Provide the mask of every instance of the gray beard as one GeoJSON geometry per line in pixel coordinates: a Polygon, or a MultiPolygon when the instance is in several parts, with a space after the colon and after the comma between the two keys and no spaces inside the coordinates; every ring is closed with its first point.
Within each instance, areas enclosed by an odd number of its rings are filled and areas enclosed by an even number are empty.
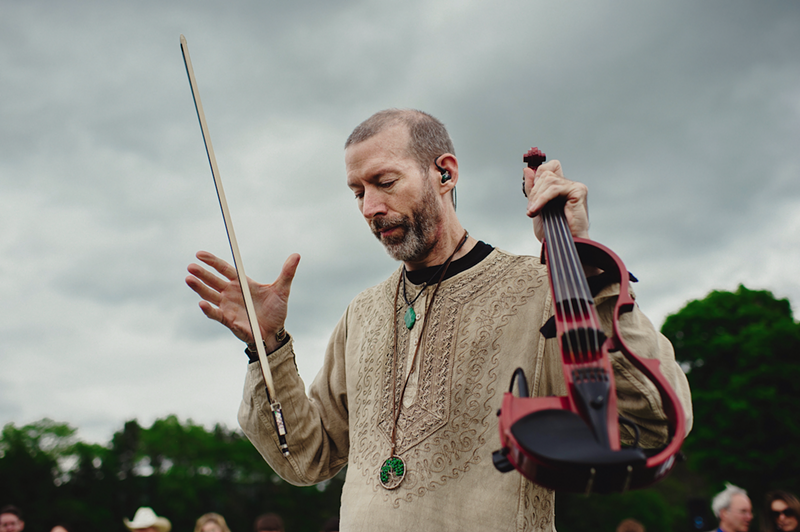
{"type": "Polygon", "coordinates": [[[420,262],[432,251],[436,243],[436,229],[443,217],[431,186],[427,186],[425,195],[419,208],[413,209],[411,217],[405,215],[391,219],[385,217],[373,219],[370,224],[373,233],[384,246],[388,254],[395,260],[406,262],[420,262]],[[380,234],[380,230],[391,227],[403,228],[400,234],[382,238],[380,234]]]}

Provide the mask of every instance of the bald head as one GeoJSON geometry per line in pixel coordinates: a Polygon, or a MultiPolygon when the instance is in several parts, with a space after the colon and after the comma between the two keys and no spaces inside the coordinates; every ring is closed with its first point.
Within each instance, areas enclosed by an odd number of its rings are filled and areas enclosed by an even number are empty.
{"type": "Polygon", "coordinates": [[[421,111],[409,109],[387,109],[376,113],[356,127],[345,142],[345,149],[354,144],[360,143],[388,129],[398,125],[404,126],[409,133],[408,150],[409,155],[417,162],[423,172],[427,172],[429,168],[437,157],[445,153],[455,154],[453,143],[443,123],[434,117],[421,111]]]}

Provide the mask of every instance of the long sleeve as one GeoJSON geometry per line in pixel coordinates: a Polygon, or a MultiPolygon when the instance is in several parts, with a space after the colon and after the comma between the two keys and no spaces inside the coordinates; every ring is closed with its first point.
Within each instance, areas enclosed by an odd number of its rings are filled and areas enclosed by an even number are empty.
{"type": "MultiPolygon", "coordinates": [[[[661,447],[667,443],[667,422],[659,393],[655,385],[633,366],[629,360],[619,351],[610,354],[615,380],[619,413],[637,424],[641,431],[640,445],[646,448],[661,447]]],[[[633,310],[622,315],[620,321],[620,331],[625,342],[639,358],[660,360],[659,369],[675,392],[682,406],[686,420],[686,434],[691,430],[693,418],[690,389],[687,378],[675,359],[672,344],[658,331],[635,304],[633,310]]],[[[605,330],[610,332],[612,315],[619,286],[614,285],[601,291],[595,299],[598,311],[605,330]]],[[[623,425],[621,429],[624,440],[629,444],[633,439],[633,435],[629,428],[623,425]],[[628,438],[624,437],[627,432],[628,438]]]]}
{"type": "Polygon", "coordinates": [[[347,463],[349,449],[348,414],[344,360],[345,316],[337,326],[327,348],[324,365],[307,396],[304,384],[297,371],[292,340],[268,357],[275,382],[277,399],[281,404],[287,431],[287,441],[290,453],[287,458],[280,452],[274,421],[267,399],[259,362],[251,363],[248,367],[243,396],[238,415],[239,423],[246,435],[273,469],[283,478],[294,485],[311,485],[332,477],[347,463]]]}

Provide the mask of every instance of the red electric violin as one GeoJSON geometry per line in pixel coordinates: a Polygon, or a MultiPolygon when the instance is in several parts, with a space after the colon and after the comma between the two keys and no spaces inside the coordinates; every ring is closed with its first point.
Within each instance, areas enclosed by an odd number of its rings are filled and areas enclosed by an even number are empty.
{"type": "MultiPolygon", "coordinates": [[[[564,198],[549,202],[541,211],[545,235],[542,248],[542,261],[547,266],[555,310],[554,321],[568,396],[528,397],[527,382],[521,367],[514,372],[509,389],[498,412],[501,449],[493,453],[493,463],[498,470],[506,472],[516,469],[531,481],[557,491],[584,493],[615,493],[648,486],[663,478],[673,467],[685,434],[684,412],[675,392],[659,369],[660,361],[640,358],[629,349],[619,332],[619,317],[632,310],[635,304],[629,292],[629,274],[619,257],[606,247],[588,239],[573,238],[564,214],[564,198]],[[617,351],[621,353],[657,387],[668,422],[669,442],[665,448],[653,451],[638,446],[639,429],[634,423],[618,415],[614,376],[608,353],[617,351]],[[583,264],[599,267],[609,282],[619,282],[620,288],[613,316],[613,329],[608,337],[604,334],[597,314],[589,284],[583,270],[583,264]],[[620,447],[619,424],[629,425],[636,436],[632,447],[620,447]],[[515,381],[520,397],[512,395],[515,381]]],[[[529,167],[535,169],[547,159],[542,152],[533,147],[523,158],[529,167]]]]}

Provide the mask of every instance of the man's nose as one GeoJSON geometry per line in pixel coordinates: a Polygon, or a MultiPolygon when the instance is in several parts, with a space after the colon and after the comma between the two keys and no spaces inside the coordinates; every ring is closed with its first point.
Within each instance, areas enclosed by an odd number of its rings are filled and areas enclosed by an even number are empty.
{"type": "Polygon", "coordinates": [[[366,190],[363,195],[361,210],[363,216],[368,219],[374,218],[375,216],[387,214],[387,210],[384,195],[377,191],[372,191],[366,190]]]}

